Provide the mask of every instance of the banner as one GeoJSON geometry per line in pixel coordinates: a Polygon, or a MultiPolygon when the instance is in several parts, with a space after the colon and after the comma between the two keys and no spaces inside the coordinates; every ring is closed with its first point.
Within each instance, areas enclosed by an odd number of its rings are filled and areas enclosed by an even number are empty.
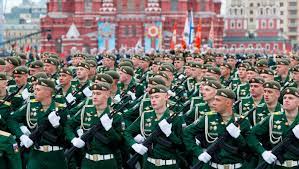
{"type": "Polygon", "coordinates": [[[110,50],[115,49],[116,45],[115,31],[115,24],[106,22],[98,22],[98,49],[103,49],[110,50]]]}
{"type": "Polygon", "coordinates": [[[156,50],[159,50],[162,46],[162,22],[156,22],[152,23],[145,23],[144,25],[145,31],[145,35],[144,44],[145,50],[146,52],[150,50],[152,48],[156,50]]]}

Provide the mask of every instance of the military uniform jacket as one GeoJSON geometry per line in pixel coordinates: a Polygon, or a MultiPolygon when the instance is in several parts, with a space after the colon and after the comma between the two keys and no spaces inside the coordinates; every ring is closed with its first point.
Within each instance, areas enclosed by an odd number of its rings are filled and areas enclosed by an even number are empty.
{"type": "MultiPolygon", "coordinates": [[[[172,124],[172,132],[168,138],[163,132],[159,137],[153,139],[153,143],[149,150],[147,154],[150,157],[157,159],[165,159],[163,160],[172,159],[177,159],[177,154],[178,148],[182,146],[183,142],[182,141],[182,125],[184,124],[182,116],[176,116],[172,124]],[[170,144],[166,144],[162,140],[166,140],[170,144]]],[[[139,134],[143,135],[143,136],[147,137],[153,132],[159,128],[158,123],[164,119],[166,119],[171,116],[171,112],[168,108],[161,117],[160,119],[157,119],[155,111],[151,110],[143,112],[142,116],[137,119],[125,130],[124,135],[125,139],[127,143],[130,147],[135,144],[134,137],[139,134]]]]}
{"type": "MultiPolygon", "coordinates": [[[[92,84],[91,85],[91,81],[87,80],[84,84],[80,84],[79,80],[77,79],[73,79],[71,82],[72,93],[73,92],[80,90],[82,86],[84,86],[87,82],[88,86],[89,88],[92,84]]],[[[73,96],[80,100],[85,99],[86,95],[85,97],[84,93],[80,92],[75,96],[73,96]]]]}
{"type": "Polygon", "coordinates": [[[184,114],[184,118],[187,125],[191,124],[195,121],[202,116],[203,116],[207,113],[211,111],[210,107],[209,107],[208,103],[204,102],[204,103],[195,104],[189,111],[184,114]]]}
{"type": "Polygon", "coordinates": [[[68,94],[73,93],[72,87],[69,87],[66,93],[64,94],[62,90],[62,88],[58,91],[57,91],[55,96],[53,97],[55,97],[55,101],[61,104],[65,104],[67,102],[66,97],[68,94]]]}
{"type": "Polygon", "coordinates": [[[263,97],[262,99],[258,105],[255,105],[253,98],[251,96],[242,99],[240,104],[239,105],[239,114],[243,115],[253,108],[254,108],[258,109],[258,113],[257,115],[257,110],[255,110],[250,114],[249,114],[248,118],[252,126],[256,125],[256,124],[268,115],[263,113],[263,107],[265,106],[265,102],[263,97]]]}
{"type": "MultiPolygon", "coordinates": [[[[256,109],[253,113],[253,117],[255,117],[255,119],[253,119],[253,124],[256,124],[263,120],[269,115],[271,114],[271,113],[268,108],[266,103],[263,103],[259,104],[256,108],[256,109]]],[[[273,112],[278,112],[283,111],[282,105],[278,103],[277,104],[275,108],[275,111],[273,112]]]]}
{"type": "Polygon", "coordinates": [[[0,108],[0,130],[5,131],[9,132],[8,131],[7,124],[6,125],[8,117],[10,116],[11,108],[11,103],[9,102],[3,102],[5,103],[1,103],[0,108]]]}
{"type": "Polygon", "coordinates": [[[250,86],[248,82],[244,83],[240,83],[234,90],[234,91],[236,95],[237,99],[241,99],[245,97],[248,97],[250,94],[250,86]]]}
{"type": "MultiPolygon", "coordinates": [[[[239,116],[235,114],[232,117],[227,123],[223,122],[222,118],[219,113],[211,112],[210,113],[206,113],[206,115],[201,117],[196,121],[192,124],[187,127],[184,131],[184,142],[187,150],[193,153],[194,156],[198,157],[203,152],[205,148],[209,147],[220,136],[225,132],[226,132],[226,128],[229,124],[234,122],[235,118],[239,118],[239,116]],[[195,137],[200,141],[200,145],[197,145],[196,142],[195,137]]],[[[243,150],[244,152],[246,145],[247,147],[246,138],[248,137],[250,130],[250,125],[249,121],[245,119],[240,126],[241,133],[239,137],[235,139],[231,137],[225,141],[222,145],[224,147],[219,147],[217,152],[213,156],[211,160],[212,161],[219,164],[230,164],[241,163],[245,160],[240,155],[243,150]]]]}
{"type": "MultiPolygon", "coordinates": [[[[9,128],[17,137],[18,138],[22,135],[23,135],[22,131],[20,129],[20,124],[27,126],[29,130],[33,130],[38,126],[39,126],[47,121],[48,121],[48,116],[51,112],[56,111],[57,111],[62,108],[63,108],[62,105],[55,103],[53,99],[48,109],[47,110],[43,110],[41,103],[35,100],[36,99],[31,99],[28,103],[22,106],[21,108],[14,112],[12,112],[10,117],[8,120],[7,124],[9,128]]],[[[46,130],[47,133],[53,135],[53,136],[57,136],[58,140],[50,140],[47,138],[43,136],[42,137],[39,143],[39,145],[64,146],[64,136],[63,127],[64,127],[68,112],[64,111],[65,112],[61,112],[60,117],[61,117],[60,122],[59,120],[60,124],[57,128],[55,128],[51,126],[46,130]]]]}
{"type": "MultiPolygon", "coordinates": [[[[90,148],[85,147],[86,152],[90,154],[99,154],[103,155],[108,154],[113,154],[117,148],[116,148],[119,144],[122,139],[121,134],[124,125],[122,121],[122,118],[120,113],[118,113],[113,116],[113,120],[112,127],[111,129],[107,131],[103,128],[102,129],[97,132],[99,132],[103,135],[105,139],[104,140],[100,140],[99,140],[94,137],[88,142],[90,146],[88,147],[90,148]]],[[[68,121],[65,127],[65,134],[68,141],[70,141],[74,138],[77,137],[74,132],[75,131],[79,128],[83,130],[83,132],[88,131],[92,126],[97,124],[100,123],[100,118],[105,114],[110,114],[110,110],[108,106],[99,116],[97,113],[96,109],[94,105],[92,105],[88,104],[83,107],[81,111],[68,121]]]]}
{"type": "MultiPolygon", "coordinates": [[[[12,107],[12,111],[13,109],[14,111],[21,107],[24,103],[29,98],[28,96],[30,95],[28,95],[27,98],[22,97],[26,95],[22,95],[22,92],[26,90],[27,90],[28,93],[27,94],[29,94],[30,86],[28,83],[19,91],[19,93],[14,96],[11,101],[11,104],[15,106],[12,107]]],[[[18,90],[18,86],[16,85],[14,85],[9,87],[8,92],[10,94],[18,90]]]]}
{"type": "Polygon", "coordinates": [[[285,80],[283,81],[281,77],[282,76],[276,75],[274,76],[274,80],[280,83],[281,86],[285,86],[285,83],[289,82],[291,79],[290,75],[290,71],[289,71],[287,76],[285,80]]]}
{"type": "MultiPolygon", "coordinates": [[[[284,112],[279,111],[274,113],[273,113],[255,126],[253,127],[250,135],[248,138],[248,145],[258,153],[261,154],[266,150],[270,150],[279,143],[291,132],[292,132],[292,128],[299,124],[299,116],[298,114],[295,120],[292,124],[288,123],[286,116],[284,112]],[[261,138],[267,138],[262,140],[264,141],[263,145],[259,143],[259,139],[263,139],[261,138]],[[270,147],[268,147],[264,145],[268,145],[270,147]]],[[[293,160],[298,161],[299,157],[299,142],[297,138],[291,145],[285,147],[287,151],[283,154],[279,154],[283,156],[283,160],[293,160]],[[289,150],[292,149],[291,151],[289,150]]]]}

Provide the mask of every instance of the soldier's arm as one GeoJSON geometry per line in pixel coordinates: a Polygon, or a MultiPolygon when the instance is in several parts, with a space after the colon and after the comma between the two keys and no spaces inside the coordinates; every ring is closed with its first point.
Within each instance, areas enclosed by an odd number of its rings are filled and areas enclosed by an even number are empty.
{"type": "Polygon", "coordinates": [[[131,146],[136,143],[134,139],[134,135],[135,136],[138,134],[140,134],[140,120],[141,120],[139,116],[124,132],[124,138],[126,142],[129,146],[131,146]]]}
{"type": "Polygon", "coordinates": [[[191,107],[193,108],[189,108],[191,109],[187,111],[184,115],[184,119],[187,125],[189,125],[193,123],[194,119],[195,107],[191,107]]]}
{"type": "Polygon", "coordinates": [[[198,156],[203,152],[202,147],[197,145],[196,142],[195,138],[198,133],[200,132],[204,132],[204,127],[205,129],[204,122],[204,117],[200,117],[197,121],[187,127],[183,132],[184,137],[183,138],[184,143],[187,150],[193,152],[195,156],[198,156]]]}
{"type": "Polygon", "coordinates": [[[16,111],[12,112],[10,115],[7,119],[7,125],[10,131],[18,138],[23,135],[23,133],[20,128],[20,124],[18,123],[26,123],[26,111],[27,105],[23,105],[21,108],[16,111]]]}
{"type": "Polygon", "coordinates": [[[251,128],[251,126],[248,120],[245,119],[241,124],[240,130],[241,128],[241,133],[239,137],[236,138],[237,142],[239,147],[245,147],[247,146],[247,142],[246,140],[249,136],[251,128]]]}
{"type": "Polygon", "coordinates": [[[255,151],[260,154],[264,152],[265,150],[263,146],[261,144],[258,139],[259,138],[263,136],[268,134],[269,128],[269,122],[270,116],[269,116],[255,126],[252,129],[247,139],[247,142],[250,148],[251,148],[255,151]]]}
{"type": "Polygon", "coordinates": [[[122,130],[122,126],[123,122],[122,117],[120,114],[116,114],[113,118],[113,122],[112,126],[114,126],[109,130],[107,131],[107,135],[108,139],[112,142],[120,142],[122,139],[122,134],[121,136],[122,130]]]}
{"type": "Polygon", "coordinates": [[[79,113],[77,114],[70,119],[66,121],[66,123],[64,127],[64,132],[66,136],[66,138],[69,142],[70,141],[77,136],[74,133],[74,131],[77,127],[78,126],[80,125],[81,115],[81,113],[79,113]]]}
{"type": "Polygon", "coordinates": [[[173,126],[175,127],[171,133],[168,138],[172,141],[171,142],[177,145],[181,145],[183,144],[182,137],[181,138],[182,134],[183,136],[182,127],[184,123],[183,117],[182,116],[178,116],[174,122],[173,126]]]}

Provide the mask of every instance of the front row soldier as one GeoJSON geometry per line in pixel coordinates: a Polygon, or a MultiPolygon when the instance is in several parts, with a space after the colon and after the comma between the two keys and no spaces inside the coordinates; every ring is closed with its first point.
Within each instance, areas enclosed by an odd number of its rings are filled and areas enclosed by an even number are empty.
{"type": "Polygon", "coordinates": [[[167,92],[168,90],[165,86],[161,85],[157,85],[153,87],[149,91],[151,103],[153,110],[144,111],[140,117],[136,120],[125,130],[124,135],[126,141],[131,148],[137,153],[143,156],[143,161],[142,169],[170,169],[179,168],[177,159],[178,157],[178,149],[183,145],[182,138],[182,132],[183,118],[180,116],[175,116],[173,122],[169,124],[166,119],[174,114],[167,106],[168,96],[167,92]],[[153,132],[158,129],[158,126],[164,134],[152,139],[154,139],[152,145],[149,147],[145,147],[142,143],[141,139],[136,140],[137,136],[146,138],[153,132]]]}
{"type": "MultiPolygon", "coordinates": [[[[233,123],[241,117],[234,113],[232,108],[234,103],[235,95],[233,91],[229,89],[218,89],[213,104],[214,112],[207,113],[206,115],[201,117],[196,121],[192,124],[187,127],[184,131],[184,142],[187,150],[193,153],[194,157],[203,162],[206,163],[204,168],[211,169],[227,169],[225,168],[234,169],[239,169],[243,168],[244,158],[240,155],[246,148],[246,139],[249,134],[250,130],[250,125],[249,121],[245,119],[239,126],[235,126],[233,123]],[[216,153],[212,154],[208,154],[204,149],[205,149],[215,142],[226,130],[231,137],[224,142],[221,147],[218,148],[216,153]],[[197,138],[199,142],[196,141],[195,137],[197,138]]],[[[193,161],[196,162],[197,160],[193,161]]]]}
{"type": "Polygon", "coordinates": [[[252,128],[251,133],[248,139],[249,146],[262,156],[262,159],[273,166],[273,169],[287,169],[285,168],[297,169],[299,166],[299,116],[298,112],[299,98],[299,92],[297,88],[291,87],[285,89],[283,95],[283,107],[285,111],[277,111],[273,113],[258,124],[252,128]],[[279,157],[273,154],[271,150],[278,144],[286,137],[292,132],[295,136],[295,139],[292,144],[285,146],[285,153],[280,153],[279,157]],[[262,145],[258,140],[262,138],[269,138],[267,139],[263,139],[264,143],[262,145]]]}
{"type": "Polygon", "coordinates": [[[66,169],[67,167],[65,160],[63,151],[63,147],[65,144],[64,139],[63,126],[67,116],[67,112],[63,112],[57,116],[56,111],[61,107],[52,99],[52,95],[55,89],[55,85],[54,81],[46,79],[39,79],[34,89],[34,93],[35,99],[32,99],[16,111],[11,113],[11,117],[7,119],[7,124],[11,132],[21,141],[21,145],[25,146],[26,148],[30,148],[29,160],[27,165],[27,169],[53,169],[51,168],[60,169],[66,169]],[[47,135],[51,135],[57,139],[53,140],[49,139],[43,132],[41,138],[37,139],[39,141],[34,143],[29,137],[30,132],[23,133],[23,131],[33,130],[41,125],[46,122],[47,120],[52,125],[46,129],[47,135]],[[20,124],[26,125],[21,127],[20,124]],[[27,130],[23,129],[27,127],[27,130]]]}
{"type": "Polygon", "coordinates": [[[65,129],[66,138],[77,148],[84,148],[84,152],[85,154],[81,166],[82,169],[90,169],[101,168],[114,169],[118,168],[117,165],[117,161],[115,157],[115,154],[122,139],[121,135],[122,129],[122,116],[118,113],[111,117],[108,116],[111,111],[110,109],[110,105],[108,105],[108,100],[111,95],[111,87],[109,83],[104,82],[94,83],[91,87],[92,93],[92,99],[93,105],[86,105],[83,107],[81,112],[76,114],[72,119],[67,122],[65,129]],[[87,142],[83,141],[78,134],[74,133],[75,130],[82,129],[84,133],[89,130],[93,126],[100,122],[104,128],[104,129],[97,131],[104,136],[101,141],[99,138],[94,137],[87,142]]]}

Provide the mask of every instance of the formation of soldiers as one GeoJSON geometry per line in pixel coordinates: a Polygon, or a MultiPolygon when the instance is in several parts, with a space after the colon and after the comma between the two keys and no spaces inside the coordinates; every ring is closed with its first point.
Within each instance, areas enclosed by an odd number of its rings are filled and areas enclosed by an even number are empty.
{"type": "Polygon", "coordinates": [[[203,53],[193,53],[186,51],[171,51],[161,54],[132,55],[128,58],[119,58],[113,54],[104,54],[95,56],[79,53],[73,55],[69,64],[63,63],[57,54],[45,52],[35,59],[29,59],[23,54],[17,54],[0,60],[0,169],[96,169],[101,168],[110,169],[132,169],[136,168],[151,169],[197,168],[216,169],[252,169],[256,168],[293,169],[299,168],[299,117],[298,113],[299,99],[299,57],[295,55],[278,55],[274,58],[258,57],[254,54],[248,54],[241,60],[232,55],[211,52],[203,53]]]}

